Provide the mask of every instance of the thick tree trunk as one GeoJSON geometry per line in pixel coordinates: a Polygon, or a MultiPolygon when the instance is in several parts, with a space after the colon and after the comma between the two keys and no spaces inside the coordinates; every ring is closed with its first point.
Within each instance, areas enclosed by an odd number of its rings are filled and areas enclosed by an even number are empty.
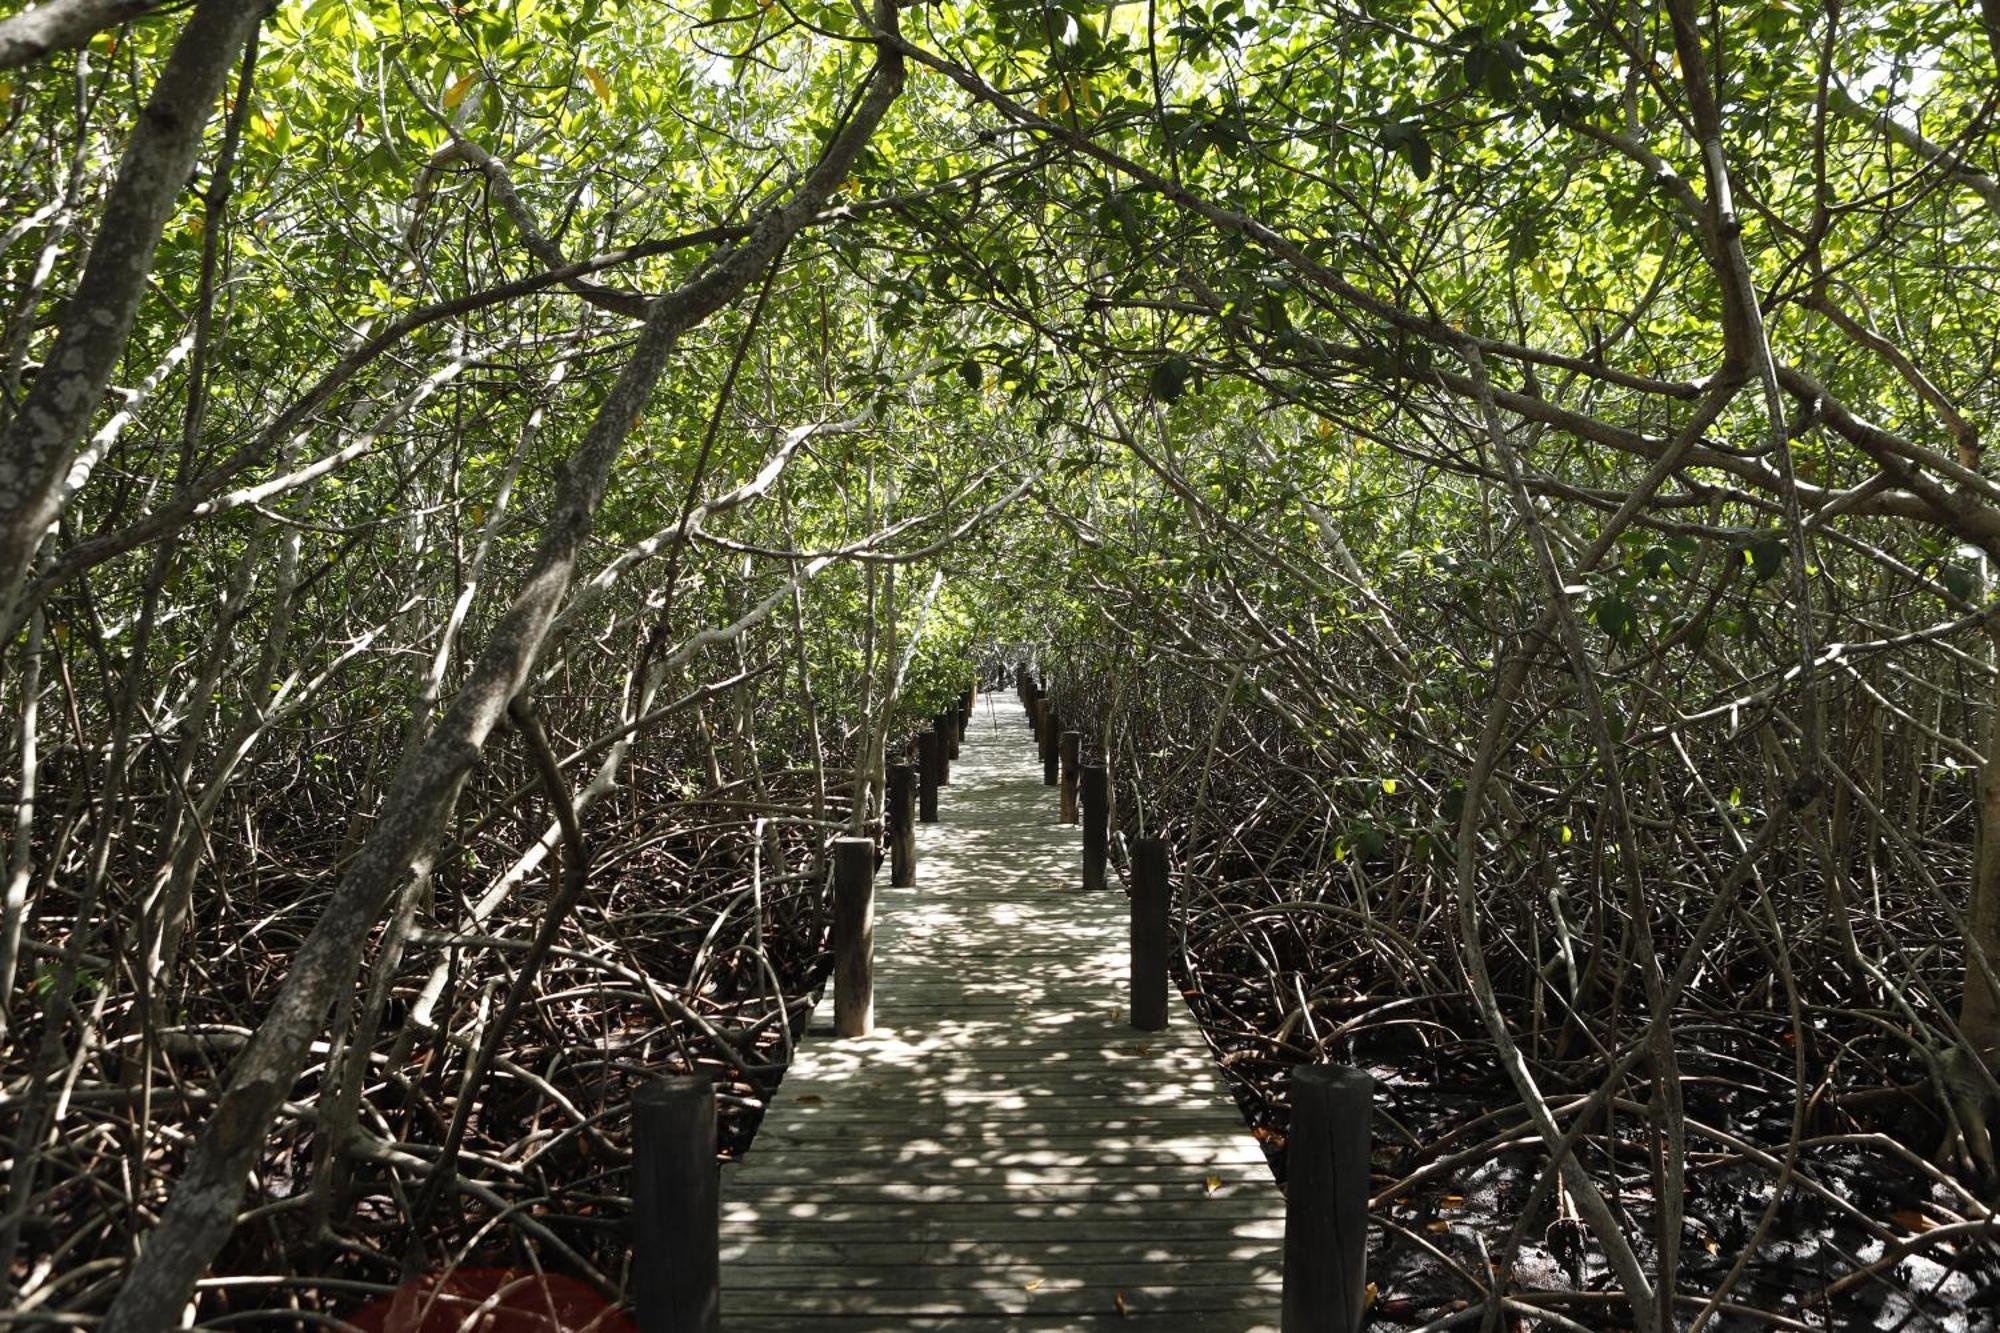
{"type": "MultiPolygon", "coordinates": [[[[355,980],[364,941],[390,896],[439,835],[487,737],[526,682],[576,568],[610,473],[634,421],[641,415],[679,335],[725,306],[774,261],[801,227],[821,211],[903,86],[903,62],[892,47],[884,46],[862,99],[819,163],[785,204],[764,215],[748,238],[682,287],[656,301],[631,356],[578,447],[561,468],[559,488],[533,564],[458,696],[402,764],[373,833],[298,952],[271,1009],[239,1058],[163,1214],[99,1328],[100,1333],[146,1333],[175,1324],[197,1280],[232,1231],[247,1176],[333,1002],[355,980]]],[[[894,0],[878,0],[875,22],[893,34],[894,0]]]]}
{"type": "Polygon", "coordinates": [[[16,605],[30,562],[44,534],[61,512],[68,470],[127,345],[163,228],[190,176],[206,124],[220,96],[228,72],[269,6],[268,0],[201,0],[182,32],[132,132],[76,291],[64,310],[57,339],[0,447],[0,643],[11,637],[16,605]]]}

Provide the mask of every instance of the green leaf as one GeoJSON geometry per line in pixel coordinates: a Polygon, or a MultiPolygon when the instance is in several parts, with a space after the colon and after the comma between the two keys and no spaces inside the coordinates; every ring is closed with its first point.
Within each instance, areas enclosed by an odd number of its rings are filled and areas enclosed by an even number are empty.
{"type": "Polygon", "coordinates": [[[1632,605],[1621,596],[1615,594],[1598,599],[1592,610],[1592,621],[1615,642],[1624,643],[1637,636],[1639,625],[1638,615],[1632,605]]]}
{"type": "Polygon", "coordinates": [[[1393,123],[1384,127],[1379,136],[1382,145],[1405,159],[1420,182],[1428,179],[1432,173],[1434,162],[1432,151],[1424,133],[1424,124],[1420,121],[1411,119],[1393,123]]]}
{"type": "Polygon", "coordinates": [[[1752,579],[1760,582],[1774,578],[1784,569],[1790,546],[1781,533],[1755,538],[1746,543],[1743,553],[1743,557],[1752,579]]]}
{"type": "Polygon", "coordinates": [[[1153,398],[1170,403],[1176,401],[1181,397],[1192,374],[1192,367],[1187,358],[1177,353],[1171,353],[1154,366],[1148,377],[1148,392],[1153,398]]]}

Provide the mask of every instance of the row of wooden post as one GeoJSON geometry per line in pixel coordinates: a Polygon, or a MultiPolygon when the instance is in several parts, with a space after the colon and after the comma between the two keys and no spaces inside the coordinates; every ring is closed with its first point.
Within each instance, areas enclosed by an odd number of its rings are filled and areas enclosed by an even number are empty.
{"type": "MultiPolygon", "coordinates": [[[[836,1036],[865,1036],[873,1025],[873,896],[874,842],[866,838],[844,838],[835,840],[832,939],[836,1036]]],[[[938,788],[949,784],[950,763],[957,758],[976,703],[976,687],[967,686],[953,706],[934,715],[929,728],[914,740],[918,763],[900,762],[888,766],[884,821],[890,854],[892,887],[914,887],[917,882],[916,825],[939,820],[938,788]]]]}
{"type": "MultiPolygon", "coordinates": [[[[1365,1315],[1365,1261],[1373,1080],[1366,1072],[1344,1065],[1297,1066],[1291,1074],[1291,1122],[1287,1139],[1287,1191],[1282,1326],[1286,1333],[1353,1333],[1365,1315]]],[[[1025,666],[1017,674],[1016,686],[1038,745],[1045,784],[1058,787],[1060,819],[1066,824],[1082,823],[1082,888],[1091,892],[1107,887],[1110,791],[1108,770],[1103,760],[1085,760],[1082,731],[1071,727],[1025,666]]],[[[1168,843],[1158,837],[1136,837],[1130,843],[1129,1022],[1136,1029],[1155,1033],[1168,1026],[1171,876],[1168,843]]]]}
{"type": "MultiPolygon", "coordinates": [[[[1365,1315],[1365,1258],[1373,1080],[1351,1066],[1299,1066],[1292,1071],[1282,1313],[1285,1333],[1356,1333],[1365,1315]]],[[[638,1089],[633,1102],[634,1194],[632,1287],[639,1333],[716,1333],[720,1329],[719,1206],[715,1104],[711,1079],[698,1075],[656,1079],[638,1089]]],[[[1017,689],[1039,747],[1046,785],[1058,786],[1062,822],[1083,825],[1082,887],[1095,891],[1107,887],[1110,787],[1105,763],[1084,761],[1081,732],[1061,729],[1061,718],[1025,666],[1016,673],[1017,689]]],[[[835,1031],[841,1037],[863,1036],[872,1028],[874,840],[866,838],[835,839],[832,934],[835,1031]]],[[[1130,1023],[1144,1032],[1164,1031],[1169,1017],[1170,867],[1166,840],[1142,836],[1131,843],[1130,1023]]],[[[947,783],[977,697],[969,687],[955,708],[939,713],[916,741],[917,762],[889,765],[885,817],[894,887],[916,884],[915,825],[938,819],[937,789],[947,783]]]]}

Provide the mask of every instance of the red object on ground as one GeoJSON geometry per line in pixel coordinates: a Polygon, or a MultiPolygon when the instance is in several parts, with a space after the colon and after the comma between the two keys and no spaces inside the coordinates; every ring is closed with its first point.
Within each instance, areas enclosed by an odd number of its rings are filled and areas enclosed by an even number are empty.
{"type": "Polygon", "coordinates": [[[637,1333],[632,1320],[583,1282],[563,1276],[511,1269],[467,1268],[454,1270],[442,1277],[428,1277],[411,1281],[391,1295],[370,1303],[348,1322],[357,1333],[637,1333]]]}

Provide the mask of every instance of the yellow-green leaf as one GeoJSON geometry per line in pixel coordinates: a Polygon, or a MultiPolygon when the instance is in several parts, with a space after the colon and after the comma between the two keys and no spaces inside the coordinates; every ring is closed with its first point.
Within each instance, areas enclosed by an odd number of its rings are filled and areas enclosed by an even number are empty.
{"type": "Polygon", "coordinates": [[[462,103],[479,76],[475,74],[468,74],[452,84],[443,97],[443,105],[446,110],[454,110],[462,103]]]}
{"type": "Polygon", "coordinates": [[[604,74],[593,66],[582,66],[582,73],[589,82],[601,102],[609,106],[612,99],[611,88],[604,74]]]}

